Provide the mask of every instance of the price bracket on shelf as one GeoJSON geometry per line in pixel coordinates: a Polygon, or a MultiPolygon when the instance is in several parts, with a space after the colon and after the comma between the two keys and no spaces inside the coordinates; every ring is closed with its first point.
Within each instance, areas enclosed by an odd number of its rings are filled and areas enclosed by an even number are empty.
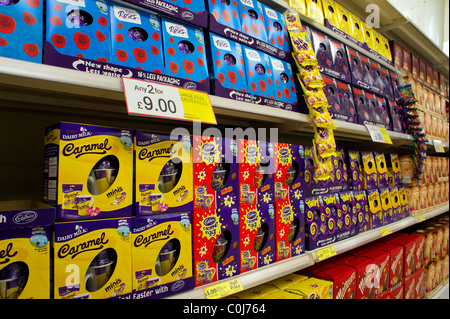
{"type": "Polygon", "coordinates": [[[390,234],[392,234],[392,232],[390,228],[388,227],[384,227],[380,229],[379,228],[379,232],[382,237],[386,236],[390,234]]]}
{"type": "Polygon", "coordinates": [[[375,125],[368,124],[364,124],[367,130],[370,135],[373,142],[389,144],[393,144],[391,139],[386,129],[375,125]]]}
{"type": "Polygon", "coordinates": [[[204,93],[159,83],[123,77],[122,78],[128,114],[133,115],[144,116],[187,121],[201,121],[202,123],[217,124],[215,116],[208,94],[204,93]]]}
{"type": "Polygon", "coordinates": [[[445,150],[441,141],[439,140],[433,140],[433,143],[435,150],[436,153],[445,153],[445,150]]]}
{"type": "Polygon", "coordinates": [[[416,217],[417,221],[420,222],[425,221],[425,217],[423,215],[419,215],[417,216],[416,217]]]}
{"type": "Polygon", "coordinates": [[[228,296],[229,295],[236,293],[243,290],[243,286],[238,278],[216,284],[203,289],[207,299],[216,299],[228,296]]]}
{"type": "Polygon", "coordinates": [[[331,257],[337,254],[333,246],[329,246],[325,248],[317,251],[316,250],[316,255],[319,261],[321,261],[331,257]]]}

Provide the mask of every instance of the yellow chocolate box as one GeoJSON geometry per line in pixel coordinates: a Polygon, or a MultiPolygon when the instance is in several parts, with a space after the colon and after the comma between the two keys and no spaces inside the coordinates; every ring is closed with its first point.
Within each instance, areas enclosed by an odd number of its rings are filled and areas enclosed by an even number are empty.
{"type": "Polygon", "coordinates": [[[53,235],[53,251],[54,255],[53,276],[53,293],[55,299],[103,299],[116,297],[130,293],[132,289],[131,274],[131,217],[121,219],[107,219],[101,220],[68,222],[55,224],[53,235]]]}
{"type": "Polygon", "coordinates": [[[133,133],[129,130],[81,124],[61,122],[46,129],[45,142],[44,195],[44,202],[57,208],[57,221],[126,217],[132,215],[133,147],[133,133]]]}

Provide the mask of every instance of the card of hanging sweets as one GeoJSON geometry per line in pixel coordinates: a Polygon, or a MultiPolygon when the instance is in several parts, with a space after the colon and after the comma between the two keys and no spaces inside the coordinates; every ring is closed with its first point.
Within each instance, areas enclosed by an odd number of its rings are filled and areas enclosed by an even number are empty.
{"type": "Polygon", "coordinates": [[[315,177],[316,180],[326,180],[330,178],[333,170],[330,159],[336,153],[336,145],[333,130],[337,127],[328,110],[330,106],[323,91],[324,83],[317,66],[317,62],[314,51],[311,45],[308,32],[302,26],[299,18],[297,14],[286,14],[286,19],[293,49],[293,57],[299,71],[297,75],[303,91],[306,102],[308,106],[309,114],[314,126],[314,140],[313,138],[315,177]]]}

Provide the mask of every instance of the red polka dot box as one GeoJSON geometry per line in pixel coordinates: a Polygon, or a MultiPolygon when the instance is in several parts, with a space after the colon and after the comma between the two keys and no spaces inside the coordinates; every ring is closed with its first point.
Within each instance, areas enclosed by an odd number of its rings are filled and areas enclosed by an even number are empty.
{"type": "Polygon", "coordinates": [[[163,41],[165,65],[165,74],[180,78],[198,82],[202,82],[209,81],[208,68],[205,47],[205,39],[202,29],[197,28],[179,23],[169,19],[161,18],[162,22],[163,41]]]}
{"type": "Polygon", "coordinates": [[[161,74],[164,72],[164,64],[160,18],[149,13],[114,4],[111,8],[110,12],[111,28],[111,63],[161,74]]]}
{"type": "Polygon", "coordinates": [[[43,19],[43,0],[0,0],[0,56],[24,60],[38,63],[42,63],[43,19]]]}
{"type": "Polygon", "coordinates": [[[55,0],[47,0],[46,13],[46,39],[52,44],[56,51],[62,54],[104,62],[110,62],[111,53],[110,28],[110,19],[109,15],[110,3],[104,0],[91,1],[87,0],[69,0],[62,2],[55,0]]]}

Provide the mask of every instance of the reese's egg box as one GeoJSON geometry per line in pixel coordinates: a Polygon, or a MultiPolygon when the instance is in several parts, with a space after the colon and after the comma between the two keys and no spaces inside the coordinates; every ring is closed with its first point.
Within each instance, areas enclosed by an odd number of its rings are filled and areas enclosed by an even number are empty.
{"type": "Polygon", "coordinates": [[[54,264],[53,269],[53,293],[55,299],[102,299],[114,297],[130,293],[132,289],[131,276],[131,218],[109,219],[90,221],[81,221],[62,223],[58,223],[54,226],[53,235],[54,264]]]}
{"type": "Polygon", "coordinates": [[[136,216],[149,215],[187,211],[193,210],[193,182],[192,178],[193,174],[192,153],[192,137],[188,135],[180,135],[173,137],[167,133],[159,133],[144,131],[135,131],[135,167],[134,171],[135,177],[135,210],[136,216]]]}
{"type": "Polygon", "coordinates": [[[46,128],[45,145],[44,199],[46,203],[57,207],[57,221],[124,217],[132,215],[132,208],[133,150],[133,132],[129,130],[74,123],[61,122],[46,128]]]}

